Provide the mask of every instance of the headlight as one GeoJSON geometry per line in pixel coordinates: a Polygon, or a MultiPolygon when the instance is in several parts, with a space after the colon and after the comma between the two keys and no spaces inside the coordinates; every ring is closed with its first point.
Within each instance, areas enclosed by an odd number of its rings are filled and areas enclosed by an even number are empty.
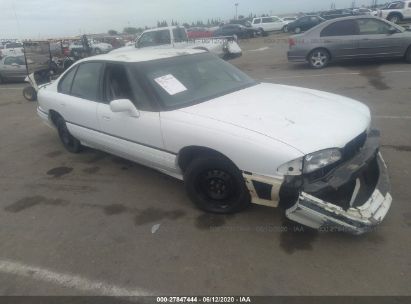
{"type": "Polygon", "coordinates": [[[334,163],[340,160],[342,156],[339,149],[334,148],[332,149],[328,149],[312,153],[300,158],[296,159],[284,164],[277,169],[278,172],[284,175],[300,175],[303,173],[310,173],[334,163]]]}
{"type": "Polygon", "coordinates": [[[336,162],[340,160],[342,156],[340,150],[338,149],[328,149],[324,150],[309,154],[308,155],[304,157],[303,168],[303,173],[309,173],[327,166],[336,162]]]}

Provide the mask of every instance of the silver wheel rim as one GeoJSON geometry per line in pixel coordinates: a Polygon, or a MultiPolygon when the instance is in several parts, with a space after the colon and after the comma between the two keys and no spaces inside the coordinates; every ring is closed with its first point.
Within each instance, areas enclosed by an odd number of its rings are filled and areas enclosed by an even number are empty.
{"type": "Polygon", "coordinates": [[[326,52],[320,51],[315,51],[311,56],[311,62],[312,66],[317,67],[323,67],[327,62],[328,58],[327,54],[324,53],[326,52]]]}

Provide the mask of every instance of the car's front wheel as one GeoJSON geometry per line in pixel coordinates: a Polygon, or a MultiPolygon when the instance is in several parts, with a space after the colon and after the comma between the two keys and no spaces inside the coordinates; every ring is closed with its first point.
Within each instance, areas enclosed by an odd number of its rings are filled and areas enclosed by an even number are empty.
{"type": "Polygon", "coordinates": [[[36,101],[37,99],[37,93],[33,87],[32,86],[28,86],[23,89],[23,95],[26,100],[31,101],[36,101]]]}
{"type": "Polygon", "coordinates": [[[325,67],[328,65],[330,58],[330,56],[327,50],[323,49],[315,49],[317,50],[313,50],[308,57],[308,61],[311,67],[316,69],[320,69],[325,67]]]}
{"type": "Polygon", "coordinates": [[[186,170],[184,176],[186,190],[191,200],[201,209],[208,212],[220,214],[230,214],[241,210],[250,204],[250,197],[240,170],[232,163],[221,156],[200,156],[192,161],[186,170]]]}
{"type": "Polygon", "coordinates": [[[67,150],[72,153],[78,153],[82,150],[82,146],[79,140],[72,136],[68,129],[65,121],[62,117],[58,117],[56,121],[56,125],[60,139],[63,145],[66,149],[67,150]]]}

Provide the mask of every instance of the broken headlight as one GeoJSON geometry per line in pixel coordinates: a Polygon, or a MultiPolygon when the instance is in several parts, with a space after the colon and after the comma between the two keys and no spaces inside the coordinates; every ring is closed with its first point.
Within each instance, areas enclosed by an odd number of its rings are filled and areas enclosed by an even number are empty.
{"type": "Polygon", "coordinates": [[[303,157],[296,159],[284,164],[278,168],[278,172],[284,175],[300,175],[303,173],[310,173],[339,161],[342,157],[341,153],[339,149],[329,149],[323,150],[309,154],[303,157]]]}
{"type": "Polygon", "coordinates": [[[342,158],[342,155],[339,149],[333,148],[334,149],[329,149],[323,150],[309,154],[304,157],[303,166],[303,173],[310,173],[317,170],[325,167],[334,163],[338,161],[342,158]]]}

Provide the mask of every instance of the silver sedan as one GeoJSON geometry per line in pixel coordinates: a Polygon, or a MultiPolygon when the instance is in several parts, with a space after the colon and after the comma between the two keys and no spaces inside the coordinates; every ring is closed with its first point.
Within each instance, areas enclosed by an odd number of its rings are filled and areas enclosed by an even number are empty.
{"type": "Polygon", "coordinates": [[[358,16],[336,19],[327,21],[315,27],[303,34],[291,36],[289,42],[288,60],[291,62],[308,62],[312,68],[320,69],[326,67],[330,61],[344,60],[349,59],[384,58],[402,58],[411,63],[411,32],[402,27],[385,20],[376,17],[368,16],[358,16]]]}
{"type": "Polygon", "coordinates": [[[27,75],[27,72],[25,60],[23,56],[8,56],[0,60],[0,83],[7,80],[10,81],[23,81],[27,75]]]}

